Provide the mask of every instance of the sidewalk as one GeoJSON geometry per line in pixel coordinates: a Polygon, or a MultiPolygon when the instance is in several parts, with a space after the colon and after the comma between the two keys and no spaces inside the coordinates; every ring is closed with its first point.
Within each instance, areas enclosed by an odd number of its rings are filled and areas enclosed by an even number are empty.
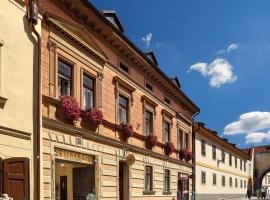
{"type": "MultiPolygon", "coordinates": [[[[221,200],[249,200],[246,198],[237,198],[235,199],[218,199],[221,200]]],[[[257,197],[253,197],[250,199],[254,200],[258,200],[258,198],[257,197]]],[[[270,200],[270,197],[269,197],[264,200],[270,200]]]]}

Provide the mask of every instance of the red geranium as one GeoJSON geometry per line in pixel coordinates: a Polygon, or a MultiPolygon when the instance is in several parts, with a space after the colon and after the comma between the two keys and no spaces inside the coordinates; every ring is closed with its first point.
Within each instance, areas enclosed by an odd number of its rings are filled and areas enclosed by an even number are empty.
{"type": "Polygon", "coordinates": [[[187,157],[187,153],[186,149],[181,149],[179,153],[179,157],[181,160],[185,159],[185,161],[187,157]]]}
{"type": "Polygon", "coordinates": [[[90,110],[86,111],[86,114],[85,112],[84,117],[90,121],[94,126],[98,126],[98,125],[102,124],[103,120],[103,115],[102,111],[97,108],[91,108],[90,110]]]}
{"type": "Polygon", "coordinates": [[[127,123],[122,122],[120,125],[121,128],[124,134],[124,137],[127,138],[132,137],[133,133],[133,126],[127,123]]]}
{"type": "Polygon", "coordinates": [[[157,143],[158,139],[156,135],[152,134],[151,134],[147,136],[146,139],[146,143],[150,149],[151,148],[152,148],[157,145],[157,143]]]}
{"type": "Polygon", "coordinates": [[[172,142],[168,142],[165,144],[164,151],[165,149],[165,154],[168,155],[168,156],[172,154],[175,149],[174,144],[172,142]]]}
{"type": "Polygon", "coordinates": [[[192,152],[188,150],[186,150],[186,158],[185,159],[187,162],[191,160],[192,158],[192,152]]]}
{"type": "Polygon", "coordinates": [[[73,97],[67,96],[63,96],[59,97],[60,102],[59,104],[59,108],[58,112],[60,116],[68,122],[70,123],[74,123],[79,120],[80,115],[81,111],[77,102],[73,97]]]}

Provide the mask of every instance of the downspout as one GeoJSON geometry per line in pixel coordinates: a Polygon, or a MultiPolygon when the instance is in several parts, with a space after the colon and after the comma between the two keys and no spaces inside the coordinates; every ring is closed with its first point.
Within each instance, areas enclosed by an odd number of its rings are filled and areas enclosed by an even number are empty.
{"type": "Polygon", "coordinates": [[[191,200],[195,200],[196,198],[196,193],[195,195],[196,187],[196,182],[195,184],[196,178],[196,154],[195,149],[196,151],[195,144],[195,136],[196,132],[200,129],[200,125],[198,128],[199,129],[194,130],[195,126],[195,121],[194,121],[196,116],[200,114],[200,109],[196,114],[192,116],[192,155],[193,153],[192,160],[192,189],[193,199],[191,200]]]}
{"type": "Polygon", "coordinates": [[[34,199],[36,200],[40,200],[40,141],[41,123],[40,108],[41,92],[40,93],[41,82],[41,38],[39,34],[35,28],[35,26],[38,22],[38,9],[37,2],[34,2],[34,0],[30,0],[29,3],[28,11],[27,15],[29,23],[30,23],[32,32],[33,32],[36,37],[37,41],[38,54],[36,55],[38,56],[37,61],[37,66],[36,66],[34,61],[33,69],[33,73],[37,72],[37,84],[36,91],[34,91],[34,99],[36,94],[36,115],[34,115],[34,121],[36,118],[36,135],[34,135],[34,141],[33,145],[34,155],[34,187],[35,195],[34,199]]]}

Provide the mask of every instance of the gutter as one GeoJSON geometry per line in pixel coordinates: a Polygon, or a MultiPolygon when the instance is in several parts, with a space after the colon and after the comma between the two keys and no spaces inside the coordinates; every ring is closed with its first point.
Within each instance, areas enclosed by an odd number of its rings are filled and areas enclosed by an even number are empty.
{"type": "Polygon", "coordinates": [[[196,132],[200,129],[200,126],[195,130],[194,131],[195,127],[195,122],[194,120],[196,116],[200,114],[200,109],[196,114],[192,116],[192,155],[193,153],[192,160],[192,200],[195,200],[196,198],[196,193],[195,195],[196,189],[196,155],[195,150],[196,152],[195,143],[195,136],[196,132]]]}
{"type": "Polygon", "coordinates": [[[34,189],[35,193],[34,198],[35,200],[39,200],[40,198],[40,144],[41,122],[41,114],[40,116],[41,111],[40,107],[41,93],[41,88],[40,90],[41,84],[41,38],[39,34],[35,28],[35,26],[38,22],[38,11],[37,0],[34,3],[34,0],[30,0],[28,6],[28,10],[27,14],[28,22],[30,23],[31,29],[37,40],[37,46],[38,50],[37,67],[34,62],[33,68],[34,78],[37,74],[37,84],[36,89],[33,85],[34,89],[33,96],[34,99],[36,96],[36,103],[33,105],[37,107],[33,107],[34,111],[34,121],[36,118],[36,122],[34,124],[34,129],[36,133],[33,137],[34,139],[33,145],[34,163],[34,189]]]}

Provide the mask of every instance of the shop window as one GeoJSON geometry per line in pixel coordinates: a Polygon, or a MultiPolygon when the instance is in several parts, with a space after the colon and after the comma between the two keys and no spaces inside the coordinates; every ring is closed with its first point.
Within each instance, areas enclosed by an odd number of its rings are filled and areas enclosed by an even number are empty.
{"type": "Polygon", "coordinates": [[[216,186],[217,181],[217,177],[215,173],[213,175],[213,185],[216,186]]]}
{"type": "Polygon", "coordinates": [[[204,185],[206,184],[206,172],[202,171],[201,174],[201,184],[204,185]]]}
{"type": "Polygon", "coordinates": [[[72,76],[72,67],[71,65],[64,62],[60,60],[58,60],[58,92],[59,96],[70,96],[71,94],[72,76]]]}
{"type": "Polygon", "coordinates": [[[222,176],[222,186],[225,187],[226,183],[225,176],[222,176]]]}
{"type": "Polygon", "coordinates": [[[216,146],[214,145],[212,145],[212,159],[215,160],[216,160],[216,146]]]}
{"type": "Polygon", "coordinates": [[[146,166],[145,169],[145,190],[148,191],[153,191],[153,167],[151,166],[146,166]]]}
{"type": "Polygon", "coordinates": [[[145,135],[147,136],[153,133],[153,112],[152,112],[148,110],[146,110],[144,114],[145,122],[145,135]]]}
{"type": "Polygon", "coordinates": [[[164,121],[164,143],[166,143],[170,141],[170,131],[171,133],[170,126],[171,126],[170,122],[166,121],[164,121]]]}
{"type": "Polygon", "coordinates": [[[129,99],[121,95],[119,95],[119,122],[122,123],[128,123],[129,106],[129,99]]]}
{"type": "Polygon", "coordinates": [[[164,171],[164,192],[169,192],[170,190],[170,170],[166,169],[164,171]]]}
{"type": "Polygon", "coordinates": [[[206,156],[206,145],[204,140],[201,140],[201,154],[202,156],[206,156]]]}
{"type": "Polygon", "coordinates": [[[85,74],[83,76],[83,106],[85,109],[89,109],[93,107],[94,107],[94,98],[95,94],[94,87],[94,79],[93,79],[85,74]]]}

